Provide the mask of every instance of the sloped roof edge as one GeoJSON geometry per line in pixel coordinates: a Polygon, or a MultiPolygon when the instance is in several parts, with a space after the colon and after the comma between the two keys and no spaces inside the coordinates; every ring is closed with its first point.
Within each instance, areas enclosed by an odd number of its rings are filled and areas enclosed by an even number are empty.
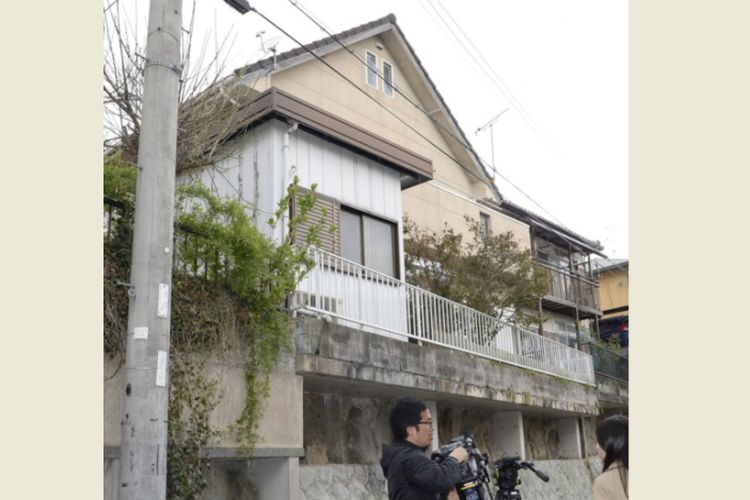
{"type": "Polygon", "coordinates": [[[450,123],[468,152],[473,159],[478,170],[482,175],[498,201],[503,201],[503,198],[490,176],[481,159],[470,143],[444,99],[400,27],[396,21],[396,17],[392,12],[383,17],[360,25],[304,45],[306,48],[298,47],[275,55],[276,69],[273,68],[274,57],[269,57],[237,69],[233,73],[239,77],[265,69],[269,73],[285,70],[307,61],[309,55],[308,50],[318,52],[329,52],[342,49],[337,40],[346,45],[346,40],[371,31],[376,31],[380,33],[393,29],[397,34],[416,63],[425,83],[433,92],[450,123]],[[336,47],[331,50],[326,50],[332,47],[336,47]]]}
{"type": "Polygon", "coordinates": [[[628,259],[618,258],[608,258],[604,259],[592,259],[592,266],[596,272],[605,272],[613,269],[624,268],[628,267],[629,263],[628,259]]]}
{"type": "Polygon", "coordinates": [[[599,241],[594,241],[584,237],[561,225],[553,222],[508,200],[504,200],[500,205],[501,209],[526,219],[532,224],[549,231],[568,241],[573,244],[583,248],[602,257],[608,257],[602,252],[604,248],[599,241]]]}
{"type": "Polygon", "coordinates": [[[261,122],[271,115],[277,115],[296,121],[310,130],[321,134],[349,147],[376,157],[405,174],[415,179],[417,183],[432,179],[432,165],[430,160],[371,132],[281,90],[273,86],[257,95],[239,110],[237,121],[233,128],[238,132],[261,122]]]}

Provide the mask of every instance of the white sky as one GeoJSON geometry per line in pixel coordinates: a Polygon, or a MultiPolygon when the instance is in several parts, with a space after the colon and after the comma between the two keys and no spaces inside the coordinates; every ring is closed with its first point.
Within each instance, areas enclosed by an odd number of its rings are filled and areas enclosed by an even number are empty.
{"type": "MultiPolygon", "coordinates": [[[[601,241],[609,257],[628,258],[628,2],[624,0],[515,0],[399,0],[359,1],[305,0],[299,2],[334,34],[392,13],[469,140],[484,160],[491,163],[490,129],[475,135],[475,131],[504,109],[509,108],[493,126],[498,189],[505,197],[590,239],[601,241]],[[462,40],[477,60],[485,59],[496,76],[494,85],[435,14],[434,5],[449,24],[453,18],[461,29],[452,24],[453,31],[461,37],[461,30],[470,38],[462,40]],[[526,196],[502,179],[500,174],[522,190],[526,196]]],[[[242,16],[221,0],[198,0],[193,44],[207,43],[209,50],[229,32],[233,41],[228,66],[229,70],[263,57],[256,33],[265,29],[264,39],[280,36],[279,53],[297,46],[252,12],[242,16]]],[[[305,44],[327,36],[287,0],[250,0],[250,4],[305,44]]],[[[135,0],[136,12],[130,16],[139,24],[138,34],[145,33],[149,0],[135,0]]],[[[183,23],[188,23],[192,0],[183,0],[183,23]]]]}

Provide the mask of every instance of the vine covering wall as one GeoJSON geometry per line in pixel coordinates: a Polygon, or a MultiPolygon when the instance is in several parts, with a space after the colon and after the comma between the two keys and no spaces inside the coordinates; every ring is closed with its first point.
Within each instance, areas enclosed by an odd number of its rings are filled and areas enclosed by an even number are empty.
{"type": "MultiPolygon", "coordinates": [[[[219,436],[209,424],[209,418],[221,397],[218,381],[206,375],[205,365],[209,359],[241,355],[245,363],[246,392],[243,410],[231,429],[249,458],[257,439],[256,430],[261,414],[263,400],[268,396],[270,373],[284,351],[291,346],[292,324],[284,303],[312,265],[306,247],[316,242],[324,223],[315,220],[304,244],[292,245],[298,224],[306,223],[315,201],[312,194],[300,194],[296,177],[269,222],[273,227],[288,211],[290,200],[295,199],[297,211],[288,223],[289,231],[283,242],[274,243],[257,230],[248,214],[250,207],[236,199],[218,197],[203,185],[191,184],[178,187],[176,199],[172,305],[170,340],[170,376],[167,495],[171,499],[196,499],[206,487],[205,470],[209,462],[200,452],[219,436]]],[[[104,350],[107,355],[124,359],[127,327],[128,287],[132,241],[136,169],[115,154],[104,158],[104,350]]]]}

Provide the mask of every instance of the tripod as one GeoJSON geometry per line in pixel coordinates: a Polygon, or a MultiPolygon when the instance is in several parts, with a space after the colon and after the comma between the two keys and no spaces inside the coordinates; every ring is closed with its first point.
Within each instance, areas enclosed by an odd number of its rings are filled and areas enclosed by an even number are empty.
{"type": "Polygon", "coordinates": [[[522,500],[522,496],[520,492],[516,487],[520,482],[518,479],[518,471],[523,468],[528,469],[535,473],[539,478],[545,482],[549,482],[549,477],[541,471],[535,468],[533,463],[529,462],[520,462],[520,457],[511,457],[498,460],[495,463],[495,478],[497,486],[497,491],[496,500],[522,500]]]}

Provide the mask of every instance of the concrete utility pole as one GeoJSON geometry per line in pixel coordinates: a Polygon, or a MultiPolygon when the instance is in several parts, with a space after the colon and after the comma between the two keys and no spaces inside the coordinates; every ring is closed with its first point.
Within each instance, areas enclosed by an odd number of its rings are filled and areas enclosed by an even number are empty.
{"type": "Polygon", "coordinates": [[[170,330],[170,308],[172,271],[174,200],[178,99],[180,72],[181,0],[151,0],[150,5],[139,148],[134,227],[130,281],[125,372],[125,386],[120,453],[119,500],[162,500],[166,498],[166,481],[170,330]]]}

